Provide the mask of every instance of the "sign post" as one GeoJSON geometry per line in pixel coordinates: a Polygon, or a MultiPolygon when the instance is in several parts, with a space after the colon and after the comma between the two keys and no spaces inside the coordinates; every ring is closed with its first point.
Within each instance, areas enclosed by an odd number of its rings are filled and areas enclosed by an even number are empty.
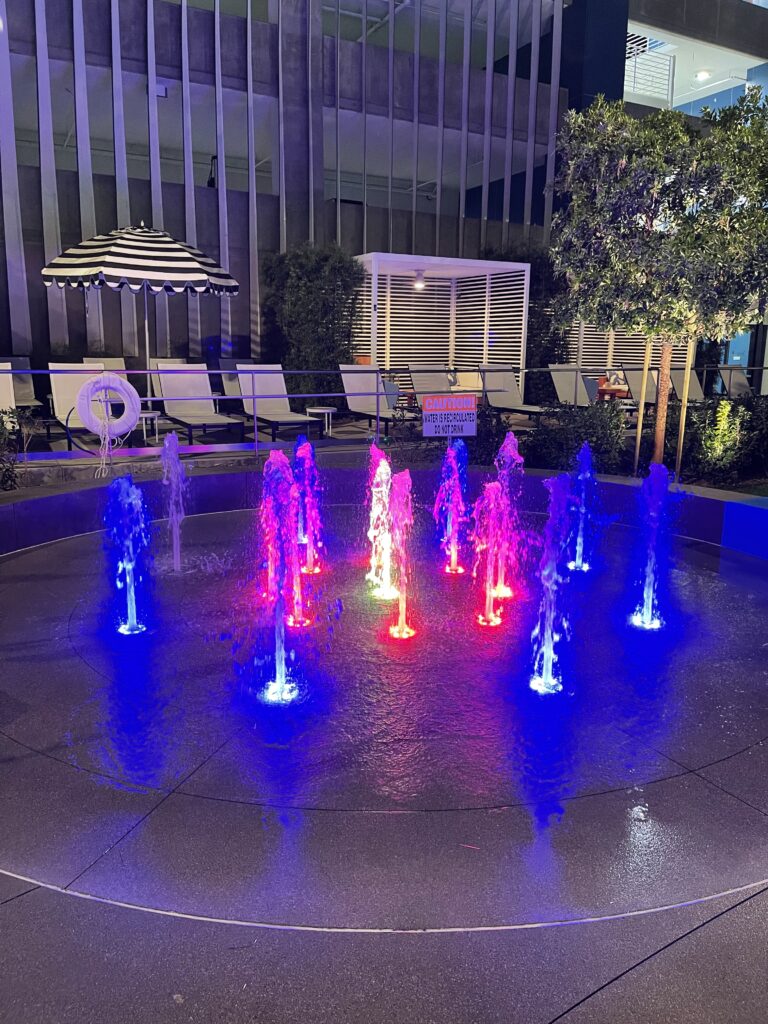
{"type": "Polygon", "coordinates": [[[423,437],[458,437],[477,436],[477,394],[454,394],[452,395],[428,395],[423,398],[422,419],[423,437]]]}

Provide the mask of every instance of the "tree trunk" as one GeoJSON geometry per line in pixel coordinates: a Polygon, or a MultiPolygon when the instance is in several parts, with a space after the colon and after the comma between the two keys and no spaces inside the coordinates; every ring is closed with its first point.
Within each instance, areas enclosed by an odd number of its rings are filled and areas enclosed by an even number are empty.
{"type": "Polygon", "coordinates": [[[661,345],[661,353],[659,367],[657,391],[656,415],[652,463],[663,463],[668,404],[670,388],[670,372],[673,343],[665,339],[661,345]]]}

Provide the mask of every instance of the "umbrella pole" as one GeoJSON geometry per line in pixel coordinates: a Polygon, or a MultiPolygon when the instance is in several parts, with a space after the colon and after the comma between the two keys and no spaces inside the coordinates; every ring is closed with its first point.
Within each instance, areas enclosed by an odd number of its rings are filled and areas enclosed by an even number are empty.
{"type": "MultiPolygon", "coordinates": [[[[147,291],[146,281],[143,286],[144,306],[144,322],[145,344],[145,365],[148,372],[150,369],[150,344],[148,318],[147,291]]],[[[147,375],[147,395],[150,400],[153,398],[152,376],[149,372],[147,375]]],[[[149,403],[149,411],[154,411],[154,406],[151,401],[149,403]]]]}

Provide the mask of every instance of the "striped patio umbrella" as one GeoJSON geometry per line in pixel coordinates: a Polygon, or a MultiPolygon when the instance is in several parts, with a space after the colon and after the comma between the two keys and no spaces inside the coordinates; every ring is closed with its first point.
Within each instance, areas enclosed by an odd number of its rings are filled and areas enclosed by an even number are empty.
{"type": "MultiPolygon", "coordinates": [[[[66,250],[41,271],[45,285],[68,286],[84,290],[108,287],[114,289],[126,288],[135,293],[142,291],[144,295],[145,355],[147,369],[149,369],[149,334],[147,304],[147,293],[237,295],[239,284],[212,259],[193,247],[174,239],[167,232],[145,227],[143,222],[140,227],[127,227],[88,239],[66,250]]],[[[148,389],[151,397],[151,378],[148,378],[148,389]]]]}

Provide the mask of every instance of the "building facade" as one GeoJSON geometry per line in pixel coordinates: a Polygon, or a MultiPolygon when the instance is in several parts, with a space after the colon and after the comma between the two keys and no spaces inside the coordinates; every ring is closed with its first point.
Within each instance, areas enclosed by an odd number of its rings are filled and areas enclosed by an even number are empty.
{"type": "Polygon", "coordinates": [[[162,298],[151,311],[153,345],[158,355],[200,355],[221,343],[240,355],[260,353],[260,264],[266,254],[307,242],[337,241],[352,254],[377,250],[473,258],[522,238],[546,240],[552,215],[555,135],[567,104],[584,105],[597,90],[620,96],[623,74],[622,43],[598,73],[589,53],[609,29],[621,41],[626,29],[626,0],[235,0],[0,0],[0,354],[28,355],[41,366],[49,356],[138,355],[142,313],[132,296],[105,291],[85,304],[80,293],[44,289],[39,271],[57,252],[85,238],[133,223],[160,227],[206,251],[230,270],[242,286],[236,299],[162,298]]]}

